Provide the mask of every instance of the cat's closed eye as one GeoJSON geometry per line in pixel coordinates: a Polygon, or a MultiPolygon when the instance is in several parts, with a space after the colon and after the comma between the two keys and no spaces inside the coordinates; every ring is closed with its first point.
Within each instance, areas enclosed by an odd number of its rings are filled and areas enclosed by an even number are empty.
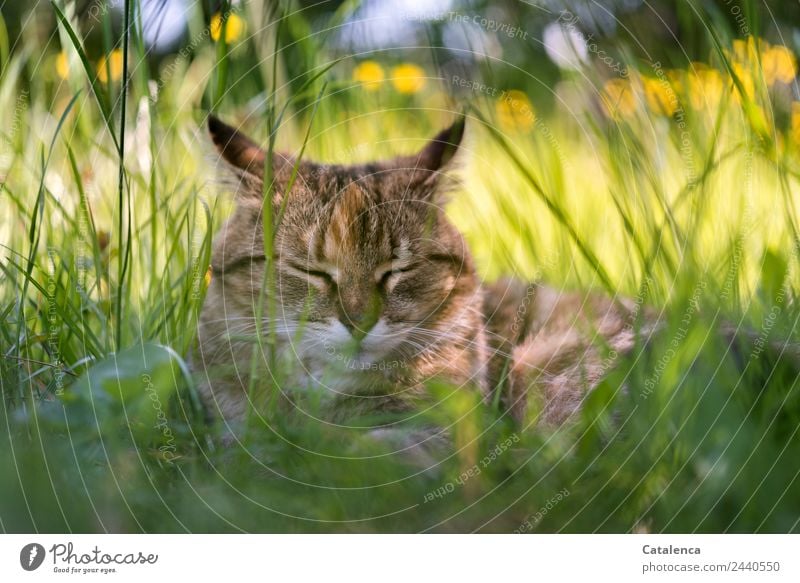
{"type": "Polygon", "coordinates": [[[390,292],[391,290],[403,274],[409,273],[415,270],[417,266],[412,264],[406,264],[398,265],[395,263],[387,263],[376,269],[374,276],[378,287],[386,292],[390,292]]]}
{"type": "Polygon", "coordinates": [[[328,271],[321,269],[317,266],[308,266],[295,263],[285,263],[284,268],[288,273],[307,280],[311,283],[318,286],[321,285],[332,286],[336,285],[336,276],[335,272],[328,271]]]}
{"type": "Polygon", "coordinates": [[[264,255],[247,255],[229,260],[222,266],[211,265],[212,273],[217,276],[231,275],[245,269],[252,269],[264,263],[265,259],[264,255]]]}

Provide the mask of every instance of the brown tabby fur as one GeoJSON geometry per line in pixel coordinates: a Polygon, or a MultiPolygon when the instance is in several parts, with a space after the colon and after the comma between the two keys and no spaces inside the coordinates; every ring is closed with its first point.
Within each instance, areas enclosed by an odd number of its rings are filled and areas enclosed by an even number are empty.
{"type": "MultiPolygon", "coordinates": [[[[426,381],[437,378],[491,399],[496,386],[505,387],[502,399],[508,411],[519,421],[532,409],[543,424],[561,424],[578,409],[584,395],[598,383],[615,359],[633,346],[633,306],[591,294],[560,294],[547,287],[508,280],[482,286],[464,239],[442,211],[443,174],[461,141],[464,126],[462,120],[432,139],[417,155],[374,164],[350,166],[299,163],[291,192],[287,192],[295,161],[277,154],[272,162],[275,194],[271,202],[273,218],[286,206],[274,238],[276,360],[282,376],[271,376],[265,365],[259,366],[257,387],[275,386],[287,396],[313,390],[325,394],[328,414],[334,421],[369,412],[407,411],[426,396],[426,381]]],[[[200,319],[198,347],[193,359],[207,409],[231,422],[241,420],[246,410],[257,303],[265,272],[262,220],[265,153],[243,134],[211,117],[209,127],[213,142],[238,176],[237,208],[215,239],[212,260],[212,279],[200,319]]]]}

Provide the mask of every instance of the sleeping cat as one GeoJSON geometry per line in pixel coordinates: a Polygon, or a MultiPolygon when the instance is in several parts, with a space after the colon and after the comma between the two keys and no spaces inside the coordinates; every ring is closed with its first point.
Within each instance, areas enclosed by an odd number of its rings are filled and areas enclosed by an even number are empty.
{"type": "Polygon", "coordinates": [[[563,294],[541,285],[506,280],[482,286],[466,243],[442,209],[447,184],[446,175],[464,134],[463,118],[431,140],[415,155],[364,165],[332,165],[294,160],[276,153],[270,163],[274,195],[269,203],[274,226],[273,257],[265,257],[263,233],[265,151],[238,131],[211,116],[208,127],[215,146],[237,177],[236,210],[215,238],[211,263],[213,275],[199,322],[199,341],[192,365],[201,378],[200,391],[209,411],[231,422],[241,421],[248,409],[248,385],[290,395],[312,390],[324,396],[328,415],[335,420],[368,413],[409,411],[427,396],[426,383],[436,378],[465,391],[476,391],[489,401],[502,386],[501,403],[516,420],[523,420],[529,407],[535,407],[537,421],[552,425],[562,423],[578,409],[585,394],[599,382],[615,359],[633,347],[634,305],[595,295],[563,294]],[[257,313],[262,313],[262,335],[273,326],[275,372],[270,369],[260,354],[253,384],[250,380],[257,313]],[[258,308],[265,271],[271,260],[274,277],[271,311],[258,308]]]}

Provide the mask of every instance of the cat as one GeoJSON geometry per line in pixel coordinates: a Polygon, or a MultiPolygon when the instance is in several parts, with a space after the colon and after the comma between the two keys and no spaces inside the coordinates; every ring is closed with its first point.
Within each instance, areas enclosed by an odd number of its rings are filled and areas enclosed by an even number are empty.
{"type": "Polygon", "coordinates": [[[211,263],[212,277],[199,320],[198,345],[192,361],[204,403],[211,413],[233,423],[242,421],[249,406],[248,386],[270,386],[287,397],[309,391],[324,395],[328,416],[337,421],[364,414],[408,412],[427,398],[427,383],[435,378],[463,391],[474,391],[489,403],[498,395],[504,409],[519,423],[535,409],[535,422],[554,426],[565,422],[579,409],[581,401],[618,359],[633,347],[636,306],[628,300],[617,301],[597,294],[560,293],[541,284],[510,280],[482,284],[464,238],[442,209],[453,181],[447,179],[465,132],[464,117],[431,139],[414,155],[362,165],[320,164],[275,153],[267,166],[267,153],[243,133],[212,116],[207,127],[220,156],[236,176],[236,209],[214,239],[211,263]],[[274,372],[258,357],[257,382],[250,382],[257,313],[262,313],[262,335],[274,334],[274,372]],[[271,257],[264,257],[263,213],[270,210],[274,232],[271,257]],[[269,261],[274,272],[273,293],[257,307],[269,261]],[[264,202],[265,167],[272,178],[271,201],[264,202]],[[262,307],[271,301],[274,309],[270,312],[262,307]]]}

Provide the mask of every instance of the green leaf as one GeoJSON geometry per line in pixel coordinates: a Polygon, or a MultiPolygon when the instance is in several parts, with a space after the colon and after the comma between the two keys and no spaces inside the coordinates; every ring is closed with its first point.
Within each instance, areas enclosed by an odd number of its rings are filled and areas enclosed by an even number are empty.
{"type": "MultiPolygon", "coordinates": [[[[121,430],[129,431],[137,441],[152,437],[159,433],[166,420],[169,401],[185,383],[189,376],[188,370],[184,362],[176,352],[170,348],[159,344],[142,344],[111,355],[88,369],[62,397],[64,419],[69,427],[80,427],[83,432],[94,424],[98,432],[105,433],[121,430]]],[[[44,407],[44,416],[50,421],[56,421],[58,407],[44,407]]]]}
{"type": "Polygon", "coordinates": [[[767,299],[773,303],[778,303],[778,299],[788,272],[788,266],[785,258],[771,250],[767,250],[764,255],[761,266],[761,287],[767,299]]]}

